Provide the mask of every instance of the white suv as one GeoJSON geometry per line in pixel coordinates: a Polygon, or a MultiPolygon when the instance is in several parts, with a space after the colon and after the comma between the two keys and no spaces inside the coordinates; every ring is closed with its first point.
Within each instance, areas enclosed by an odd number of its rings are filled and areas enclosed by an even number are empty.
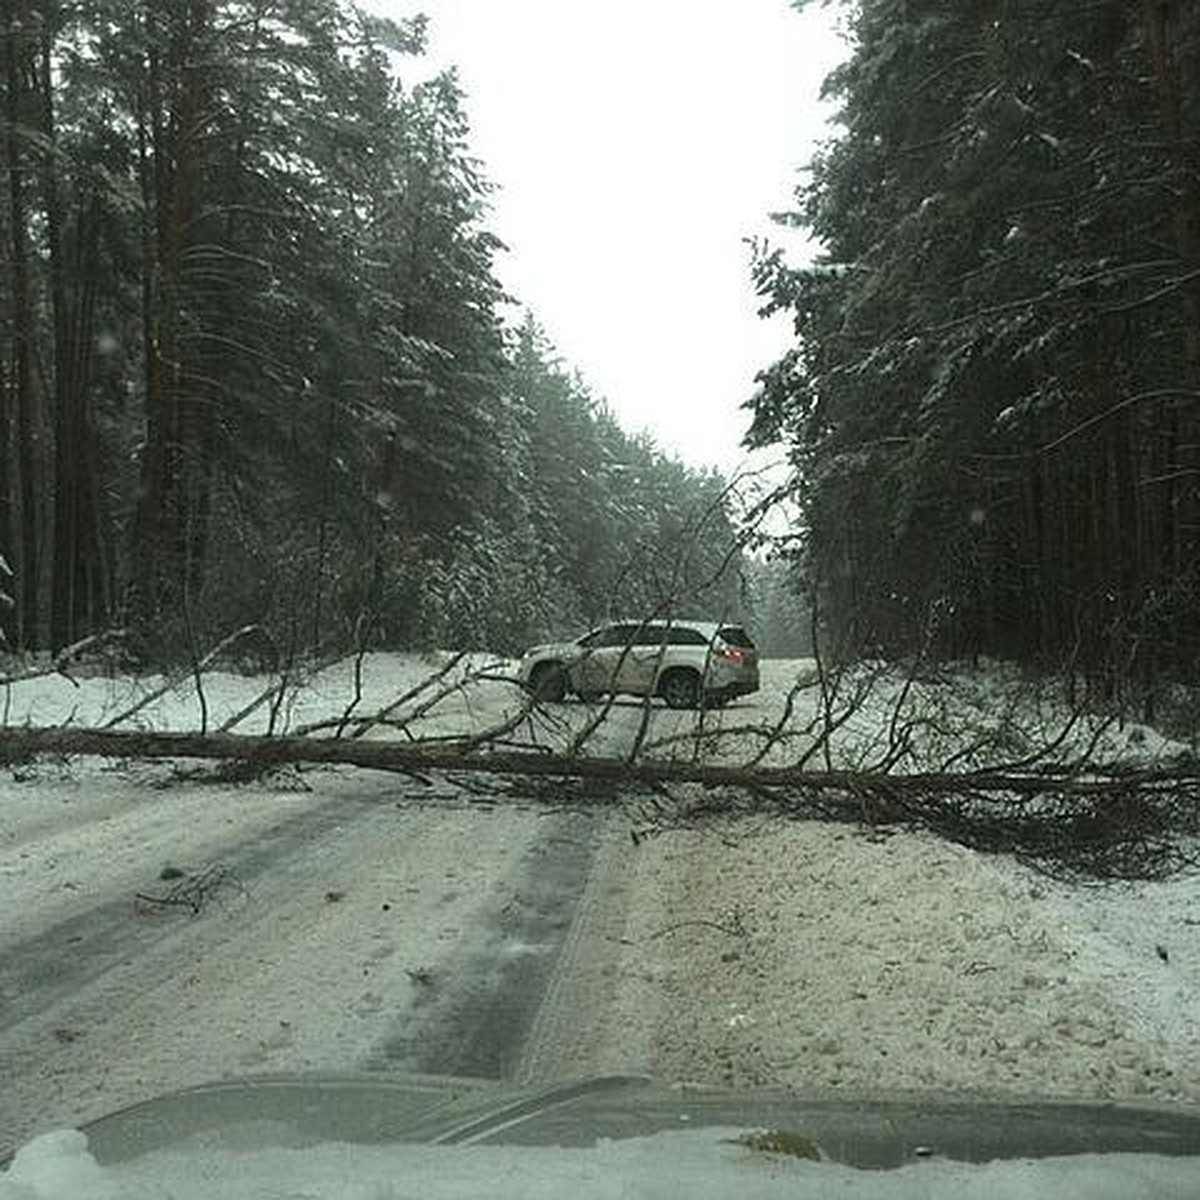
{"type": "Polygon", "coordinates": [[[662,697],[672,708],[721,705],[734,697],[756,691],[759,686],[758,655],[750,636],[740,626],[689,620],[629,621],[608,623],[574,641],[536,646],[525,653],[520,663],[519,679],[539,700],[560,701],[571,691],[584,699],[612,693],[662,697]]]}

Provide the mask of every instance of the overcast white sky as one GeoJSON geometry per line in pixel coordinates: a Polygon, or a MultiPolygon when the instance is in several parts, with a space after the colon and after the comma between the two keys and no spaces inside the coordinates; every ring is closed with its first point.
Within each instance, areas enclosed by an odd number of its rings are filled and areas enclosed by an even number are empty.
{"type": "Polygon", "coordinates": [[[475,150],[498,188],[491,227],[511,248],[497,265],[501,281],[543,324],[562,355],[615,410],[627,431],[649,430],[661,447],[692,464],[734,469],[744,458],[739,446],[749,416],[738,407],[753,392],[753,375],[787,345],[787,323],[757,319],[744,238],[772,231],[768,213],[789,206],[797,171],[829,128],[817,95],[824,75],[844,52],[828,8],[815,0],[801,14],[780,0],[373,0],[368,6],[397,17],[424,11],[431,20],[430,60],[457,66],[467,97],[475,150]]]}

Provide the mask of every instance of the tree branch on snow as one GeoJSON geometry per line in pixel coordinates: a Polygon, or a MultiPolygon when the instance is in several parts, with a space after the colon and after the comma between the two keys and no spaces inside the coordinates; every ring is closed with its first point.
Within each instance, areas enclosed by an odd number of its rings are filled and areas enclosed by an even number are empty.
{"type": "Polygon", "coordinates": [[[88,636],[61,649],[46,663],[29,667],[14,674],[0,678],[1,687],[58,674],[76,684],[67,669],[70,664],[88,652],[119,644],[129,638],[129,629],[117,628],[88,636]]]}
{"type": "Polygon", "coordinates": [[[160,686],[148,693],[104,723],[102,729],[114,729],[177,688],[188,677],[197,677],[210,668],[224,654],[244,639],[262,634],[262,628],[254,623],[242,627],[223,639],[202,657],[188,665],[186,669],[168,674],[160,686]]]}
{"type": "MultiPolygon", "coordinates": [[[[439,688],[413,709],[398,716],[398,711],[407,703],[417,698],[445,679],[466,657],[464,651],[454,656],[435,673],[425,678],[416,686],[370,715],[356,718],[350,715],[361,699],[361,679],[356,680],[356,697],[340,717],[307,723],[294,729],[295,736],[306,736],[330,730],[340,737],[348,730],[350,738],[360,738],[375,728],[385,728],[408,734],[411,725],[429,714],[450,697],[465,693],[471,686],[484,681],[499,682],[516,687],[516,680],[487,668],[479,671],[467,671],[462,676],[439,688]]],[[[519,726],[537,707],[536,701],[530,698],[514,719],[507,720],[496,727],[495,736],[502,736],[519,726]]],[[[479,741],[487,740],[491,733],[478,734],[479,741]]]]}
{"type": "MultiPolygon", "coordinates": [[[[466,651],[461,651],[451,656],[439,670],[423,679],[414,687],[379,710],[377,714],[378,719],[388,719],[400,708],[444,679],[466,658],[466,651]]],[[[351,732],[350,737],[360,737],[369,732],[370,724],[359,724],[351,732]]]]}
{"type": "Polygon", "coordinates": [[[269,703],[274,704],[282,690],[286,688],[287,682],[284,677],[276,678],[254,698],[218,726],[217,732],[224,733],[231,732],[246,719],[264,705],[269,703]]]}
{"type": "Polygon", "coordinates": [[[170,884],[156,893],[137,891],[134,898],[142,904],[165,908],[176,907],[188,908],[193,915],[198,915],[209,902],[221,892],[230,888],[245,891],[230,868],[220,863],[214,863],[195,871],[187,871],[176,868],[165,868],[159,879],[170,884]]]}

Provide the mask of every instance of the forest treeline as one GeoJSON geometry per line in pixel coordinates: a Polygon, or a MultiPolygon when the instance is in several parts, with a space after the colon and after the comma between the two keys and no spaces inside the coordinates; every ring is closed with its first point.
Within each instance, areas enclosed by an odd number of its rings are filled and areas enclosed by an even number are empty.
{"type": "Polygon", "coordinates": [[[780,218],[811,233],[824,250],[816,264],[797,270],[778,247],[759,245],[755,272],[765,308],[793,315],[795,346],[764,373],[752,406],[754,442],[789,446],[802,522],[798,548],[829,638],[848,652],[994,654],[1052,667],[1071,664],[1100,679],[1200,681],[1200,6],[1189,0],[977,0],[866,0],[843,8],[853,52],[827,82],[841,121],[799,188],[797,210],[780,218]]]}
{"type": "Polygon", "coordinates": [[[434,73],[421,62],[426,21],[386,22],[337,0],[6,0],[0,24],[0,395],[0,551],[11,574],[2,631],[10,648],[57,649],[115,625],[134,630],[144,658],[178,657],[249,621],[290,645],[428,643],[515,648],[528,638],[624,612],[689,607],[728,613],[739,605],[738,572],[727,568],[735,534],[723,479],[685,468],[642,437],[628,435],[555,354],[531,317],[517,326],[493,268],[503,245],[487,225],[489,185],[470,147],[464,97],[452,72],[434,73]]]}

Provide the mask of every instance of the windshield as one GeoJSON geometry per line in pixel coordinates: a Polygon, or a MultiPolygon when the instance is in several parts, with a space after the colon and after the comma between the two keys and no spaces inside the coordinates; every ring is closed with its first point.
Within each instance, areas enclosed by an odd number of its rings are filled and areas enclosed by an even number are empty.
{"type": "MultiPolygon", "coordinates": [[[[768,1093],[836,1101],[976,1104],[972,1137],[1017,1105],[1107,1105],[1179,1115],[1200,1102],[1198,847],[1200,676],[1200,168],[1200,5],[998,0],[982,5],[746,0],[717,19],[703,5],[534,0],[208,0],[204,4],[10,1],[0,19],[0,1161],[45,1132],[64,1135],[31,1162],[91,1162],[67,1132],[177,1090],[257,1080],[407,1081],[406,1137],[433,1139],[432,1108],[484,1084],[535,1108],[553,1088],[615,1077],[730,1096],[710,1159],[862,1165],[812,1112],[755,1108],[768,1093]]],[[[292,1137],[269,1092],[252,1091],[237,1123],[249,1148],[292,1137]]],[[[963,1153],[941,1125],[937,1144],[904,1140],[889,1171],[963,1153]]],[[[1002,1150],[1038,1158],[1105,1150],[1082,1139],[1002,1150]]]]}

